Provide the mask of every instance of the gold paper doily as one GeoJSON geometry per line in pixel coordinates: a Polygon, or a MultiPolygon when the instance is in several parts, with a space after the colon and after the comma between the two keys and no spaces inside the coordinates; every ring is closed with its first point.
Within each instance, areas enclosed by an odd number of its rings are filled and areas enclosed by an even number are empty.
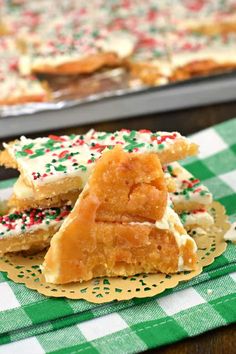
{"type": "Polygon", "coordinates": [[[217,202],[213,202],[210,211],[214,218],[215,223],[203,233],[197,233],[194,237],[198,246],[198,269],[191,272],[187,271],[178,273],[173,275],[157,274],[144,274],[128,277],[106,278],[97,278],[87,282],[62,285],[57,285],[46,283],[40,271],[40,264],[42,264],[45,252],[32,256],[26,256],[19,254],[8,254],[0,258],[0,270],[8,273],[8,278],[17,283],[24,283],[28,288],[37,290],[38,292],[47,296],[56,297],[66,297],[72,299],[83,299],[95,303],[102,303],[114,300],[127,300],[136,297],[150,297],[158,294],[162,292],[166,289],[175,287],[181,281],[186,281],[200,274],[203,267],[212,263],[216,257],[222,254],[225,250],[227,245],[223,238],[224,234],[229,228],[229,223],[223,206],[217,202]]]}

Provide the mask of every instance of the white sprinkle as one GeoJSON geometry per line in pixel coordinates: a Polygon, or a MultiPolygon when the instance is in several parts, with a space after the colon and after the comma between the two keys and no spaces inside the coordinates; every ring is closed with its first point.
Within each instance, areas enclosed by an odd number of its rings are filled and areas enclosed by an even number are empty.
{"type": "Polygon", "coordinates": [[[207,289],[207,294],[210,295],[214,292],[213,291],[212,289],[207,289]]]}

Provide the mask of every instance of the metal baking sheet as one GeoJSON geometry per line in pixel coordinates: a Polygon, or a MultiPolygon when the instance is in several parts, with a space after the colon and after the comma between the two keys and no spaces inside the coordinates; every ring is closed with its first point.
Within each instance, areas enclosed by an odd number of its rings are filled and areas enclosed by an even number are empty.
{"type": "Polygon", "coordinates": [[[86,99],[64,102],[53,103],[46,106],[42,106],[42,110],[35,112],[34,105],[27,105],[23,114],[19,115],[16,107],[12,107],[12,114],[7,116],[2,115],[0,118],[0,138],[5,138],[48,130],[53,130],[70,127],[118,119],[123,119],[136,116],[176,110],[217,103],[232,101],[236,99],[236,73],[229,73],[210,77],[194,79],[190,81],[152,88],[135,89],[125,89],[93,95],[86,99]]]}

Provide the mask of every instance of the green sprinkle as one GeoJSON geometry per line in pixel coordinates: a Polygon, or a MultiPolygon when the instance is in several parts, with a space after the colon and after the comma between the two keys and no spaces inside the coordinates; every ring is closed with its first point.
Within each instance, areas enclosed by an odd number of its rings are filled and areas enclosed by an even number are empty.
{"type": "Polygon", "coordinates": [[[61,142],[53,140],[54,139],[48,139],[48,141],[46,143],[42,144],[45,148],[51,150],[49,151],[53,151],[59,149],[60,149],[61,142]]]}
{"type": "Polygon", "coordinates": [[[97,30],[95,30],[92,32],[92,36],[96,38],[97,37],[99,36],[99,31],[97,30]]]}
{"type": "Polygon", "coordinates": [[[35,154],[29,156],[30,159],[33,159],[37,157],[42,156],[45,154],[45,149],[43,148],[39,148],[41,149],[36,149],[35,152],[35,154]]]}
{"type": "Polygon", "coordinates": [[[182,224],[186,224],[185,223],[187,219],[188,213],[186,212],[184,212],[179,215],[181,220],[182,224]]]}
{"type": "Polygon", "coordinates": [[[71,151],[70,156],[74,156],[80,154],[80,152],[72,152],[71,151]]]}
{"type": "Polygon", "coordinates": [[[19,151],[15,153],[15,155],[18,159],[20,157],[24,157],[28,155],[26,152],[22,151],[19,151]]]}
{"type": "Polygon", "coordinates": [[[132,150],[131,153],[134,149],[138,148],[137,149],[142,147],[146,145],[143,143],[138,143],[134,141],[135,142],[133,142],[129,144],[124,147],[124,150],[126,150],[130,152],[130,150],[132,150]]]}
{"type": "Polygon", "coordinates": [[[128,135],[124,135],[123,138],[125,141],[125,142],[132,143],[133,143],[136,133],[136,131],[130,131],[132,132],[128,135]]]}
{"type": "Polygon", "coordinates": [[[160,51],[155,49],[153,52],[153,55],[158,58],[163,56],[163,52],[160,51]]]}
{"type": "Polygon", "coordinates": [[[59,166],[54,166],[55,170],[59,172],[63,172],[66,171],[66,166],[60,164],[59,166]]]}
{"type": "Polygon", "coordinates": [[[22,150],[29,150],[33,148],[34,144],[33,143],[29,143],[31,144],[25,145],[24,146],[23,145],[22,150]]]}
{"type": "Polygon", "coordinates": [[[168,172],[172,175],[173,173],[173,167],[169,165],[167,167],[168,172]]]}
{"type": "Polygon", "coordinates": [[[63,158],[59,158],[59,160],[57,161],[62,162],[67,161],[70,156],[70,154],[66,154],[63,158]]]}
{"type": "Polygon", "coordinates": [[[79,165],[79,167],[77,167],[83,171],[86,171],[87,169],[87,167],[83,165],[79,165]]]}
{"type": "Polygon", "coordinates": [[[98,140],[103,140],[110,136],[111,134],[112,133],[108,133],[98,136],[98,140]]]}

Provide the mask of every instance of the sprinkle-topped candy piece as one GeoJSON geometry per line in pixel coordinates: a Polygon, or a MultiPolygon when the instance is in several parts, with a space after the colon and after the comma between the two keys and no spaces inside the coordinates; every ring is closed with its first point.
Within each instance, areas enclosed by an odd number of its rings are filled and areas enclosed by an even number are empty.
{"type": "Polygon", "coordinates": [[[51,135],[47,138],[38,138],[33,140],[22,137],[20,141],[8,149],[12,157],[17,161],[18,165],[24,172],[24,177],[34,185],[38,185],[52,182],[55,178],[58,179],[68,176],[80,176],[86,179],[90,163],[88,161],[93,161],[99,157],[101,152],[97,152],[96,149],[92,151],[87,144],[84,143],[84,136],[80,135],[60,136],[60,137],[51,135]]]}
{"type": "MultiPolygon", "coordinates": [[[[191,77],[204,74],[208,74],[217,70],[227,70],[235,68],[236,62],[235,48],[236,38],[235,33],[221,34],[210,36],[206,36],[200,33],[192,33],[188,31],[180,30],[182,31],[175,31],[169,35],[169,44],[172,55],[172,66],[175,70],[179,68],[181,75],[187,74],[191,77]]],[[[172,75],[176,75],[174,70],[172,75]]],[[[187,78],[184,75],[183,78],[187,78]]]]}
{"type": "Polygon", "coordinates": [[[164,156],[164,160],[173,160],[197,153],[197,147],[186,139],[176,132],[169,133],[165,132],[157,132],[153,133],[147,130],[131,131],[125,129],[113,133],[97,132],[93,130],[84,135],[56,136],[51,135],[47,138],[28,139],[23,137],[15,143],[10,145],[4,144],[10,155],[17,163],[18,167],[30,185],[36,186],[46,183],[50,183],[56,179],[78,176],[85,183],[95,162],[101,155],[105,149],[110,149],[116,145],[120,144],[125,152],[156,152],[162,161],[162,156],[164,156]],[[180,156],[173,156],[173,152],[178,144],[180,151],[180,156]]]}
{"type": "Polygon", "coordinates": [[[181,221],[184,226],[184,227],[188,227],[190,228],[198,226],[201,227],[206,227],[210,226],[214,223],[214,219],[206,209],[197,209],[199,210],[188,211],[180,213],[179,216],[181,221]]]}
{"type": "Polygon", "coordinates": [[[164,172],[169,173],[174,180],[176,187],[176,191],[173,193],[171,193],[171,199],[176,209],[189,210],[210,205],[212,202],[212,195],[209,191],[207,187],[202,184],[199,179],[196,178],[190,173],[176,162],[174,162],[164,167],[164,172]]]}
{"type": "Polygon", "coordinates": [[[40,82],[36,77],[32,75],[28,75],[24,76],[20,75],[18,71],[19,61],[19,55],[16,44],[13,38],[9,37],[0,37],[0,90],[1,94],[0,101],[0,105],[17,104],[26,102],[43,101],[47,99],[48,94],[46,89],[42,86],[40,82]]]}
{"type": "Polygon", "coordinates": [[[124,151],[129,152],[157,152],[163,150],[175,140],[182,136],[176,132],[171,133],[165,132],[157,132],[153,133],[150,131],[145,129],[137,131],[133,130],[122,129],[122,130],[112,133],[97,132],[94,130],[89,131],[85,137],[85,141],[90,145],[92,149],[97,150],[101,150],[107,147],[111,147],[118,144],[122,145],[124,151]]]}
{"type": "Polygon", "coordinates": [[[58,224],[58,228],[62,222],[72,209],[71,206],[68,205],[61,208],[39,209],[31,209],[27,211],[21,212],[16,211],[13,213],[4,216],[0,216],[0,239],[7,237],[19,236],[26,233],[32,233],[37,230],[50,228],[49,227],[58,224]]]}

